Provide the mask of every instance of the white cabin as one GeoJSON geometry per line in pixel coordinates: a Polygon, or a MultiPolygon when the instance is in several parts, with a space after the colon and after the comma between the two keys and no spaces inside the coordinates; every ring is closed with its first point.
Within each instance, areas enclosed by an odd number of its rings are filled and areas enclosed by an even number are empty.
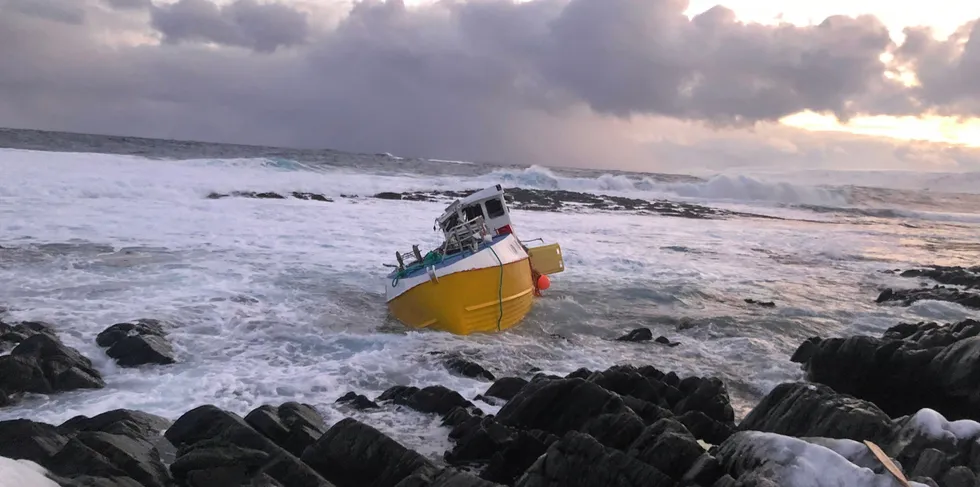
{"type": "Polygon", "coordinates": [[[504,192],[500,184],[492,187],[488,187],[449,205],[443,215],[437,219],[437,224],[448,238],[451,230],[459,224],[481,217],[484,221],[491,236],[514,233],[508,208],[504,197],[504,192]]]}

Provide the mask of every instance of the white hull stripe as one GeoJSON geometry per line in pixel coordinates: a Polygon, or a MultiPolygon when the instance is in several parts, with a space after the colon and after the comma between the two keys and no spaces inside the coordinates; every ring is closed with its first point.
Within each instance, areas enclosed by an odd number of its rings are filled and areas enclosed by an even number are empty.
{"type": "MultiPolygon", "coordinates": [[[[435,274],[437,278],[451,274],[465,271],[496,267],[519,261],[528,258],[528,254],[524,250],[513,234],[511,234],[493,245],[450,265],[435,269],[435,274]],[[496,252],[496,258],[490,248],[496,252]]],[[[424,272],[419,275],[396,280],[393,287],[393,279],[386,277],[386,301],[390,301],[411,289],[430,280],[428,272],[424,272]]]]}

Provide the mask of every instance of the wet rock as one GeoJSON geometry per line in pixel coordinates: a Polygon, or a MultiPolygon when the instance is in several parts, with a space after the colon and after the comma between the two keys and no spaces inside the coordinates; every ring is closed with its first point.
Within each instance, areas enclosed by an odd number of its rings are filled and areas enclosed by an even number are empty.
{"type": "Polygon", "coordinates": [[[43,333],[57,339],[54,325],[45,322],[33,321],[27,321],[13,325],[0,322],[0,350],[7,350],[11,349],[28,338],[39,333],[43,333]]]}
{"type": "Polygon", "coordinates": [[[932,288],[922,289],[899,289],[897,290],[889,288],[882,291],[876,300],[877,304],[892,301],[899,301],[901,305],[908,306],[920,300],[931,300],[944,301],[956,303],[968,308],[976,309],[980,309],[980,294],[942,286],[936,286],[932,288]]]}
{"type": "Polygon", "coordinates": [[[501,487],[500,484],[487,481],[474,476],[468,473],[449,468],[433,471],[426,469],[420,469],[394,486],[395,487],[501,487]]]}
{"type": "Polygon", "coordinates": [[[638,342],[649,341],[653,339],[652,331],[648,328],[637,328],[622,336],[615,339],[618,341],[634,342],[638,342]]]}
{"type": "Polygon", "coordinates": [[[483,395],[490,397],[494,397],[506,400],[509,400],[519,393],[522,388],[529,383],[524,378],[512,377],[504,377],[495,381],[487,390],[483,395]]]}
{"type": "Polygon", "coordinates": [[[432,463],[417,453],[406,448],[374,428],[351,418],[345,418],[333,426],[305,451],[301,459],[338,487],[392,487],[421,469],[433,472],[437,469],[432,463]]]}
{"type": "Polygon", "coordinates": [[[672,486],[676,484],[673,480],[649,464],[614,449],[605,447],[589,435],[572,430],[550,446],[546,453],[538,459],[516,483],[515,487],[548,487],[552,486],[575,487],[590,487],[602,485],[613,485],[621,487],[649,487],[672,486]]]}
{"type": "Polygon", "coordinates": [[[161,434],[171,425],[172,421],[162,417],[141,411],[125,409],[116,409],[99,414],[90,418],[85,416],[77,416],[70,419],[58,426],[58,431],[67,434],[71,434],[84,431],[110,433],[150,441],[161,434]]]}
{"type": "Polygon", "coordinates": [[[683,485],[711,486],[720,480],[724,473],[720,464],[716,458],[709,454],[703,453],[695,461],[687,472],[681,477],[680,482],[683,485]]]}
{"type": "Polygon", "coordinates": [[[676,420],[667,418],[661,420],[646,428],[629,447],[627,454],[655,467],[661,472],[677,480],[685,474],[705,451],[697,442],[693,435],[680,423],[676,420]]]}
{"type": "Polygon", "coordinates": [[[695,438],[714,445],[720,444],[733,434],[736,428],[733,423],[724,423],[711,418],[701,411],[693,410],[695,411],[688,411],[681,415],[675,418],[688,429],[695,438]]]}
{"type": "Polygon", "coordinates": [[[472,378],[483,379],[491,381],[495,380],[494,375],[477,363],[470,361],[458,356],[451,356],[445,359],[444,364],[449,371],[462,376],[472,378]]]}
{"type": "Polygon", "coordinates": [[[113,324],[98,335],[96,341],[99,346],[108,347],[106,353],[109,357],[114,358],[119,365],[125,367],[134,367],[147,364],[169,365],[176,362],[172,346],[167,339],[162,323],[158,320],[142,319],[134,322],[113,324]]]}
{"type": "Polygon", "coordinates": [[[700,411],[713,420],[727,424],[734,424],[734,411],[731,405],[730,397],[724,384],[721,380],[713,377],[706,378],[696,377],[688,377],[681,381],[678,388],[684,397],[674,405],[672,409],[675,414],[681,415],[690,411],[700,411]]]}
{"type": "Polygon", "coordinates": [[[763,307],[769,307],[767,308],[775,307],[775,303],[772,301],[758,301],[751,298],[747,298],[743,300],[748,304],[754,304],[763,307]]]}
{"type": "Polygon", "coordinates": [[[620,396],[605,389],[595,383],[577,379],[567,379],[532,381],[527,385],[499,411],[496,417],[501,424],[524,429],[538,429],[557,435],[562,435],[569,431],[578,431],[590,420],[604,414],[635,414],[623,401],[620,396]]]}
{"type": "Polygon", "coordinates": [[[249,413],[245,418],[245,422],[286,450],[298,457],[302,455],[303,451],[327,430],[322,417],[312,406],[295,402],[287,402],[278,407],[267,405],[260,406],[249,413]]]}
{"type": "Polygon", "coordinates": [[[184,450],[170,467],[174,479],[181,485],[206,487],[212,485],[248,485],[255,480],[265,480],[265,484],[276,481],[267,476],[261,471],[270,461],[270,455],[264,451],[241,447],[231,444],[210,444],[203,442],[198,445],[184,450]]]}
{"type": "Polygon", "coordinates": [[[56,455],[64,446],[68,442],[69,438],[60,432],[55,426],[25,419],[13,419],[15,420],[0,421],[0,456],[15,459],[23,459],[32,461],[43,466],[50,465],[50,459],[56,455]]]}
{"type": "Polygon", "coordinates": [[[803,437],[807,436],[850,439],[860,441],[867,439],[879,444],[889,443],[896,434],[896,428],[890,417],[872,403],[841,394],[824,385],[799,382],[791,382],[778,385],[748,414],[738,426],[739,431],[753,430],[789,436],[803,437]]]}
{"type": "Polygon", "coordinates": [[[980,483],[976,473],[966,466],[953,466],[942,478],[942,484],[946,487],[975,487],[980,483]]]}
{"type": "Polygon", "coordinates": [[[656,343],[670,347],[675,347],[681,344],[678,342],[673,342],[667,338],[663,336],[660,336],[655,339],[655,343],[656,343]]]}
{"type": "Polygon", "coordinates": [[[0,389],[12,394],[30,392],[46,394],[79,389],[96,389],[106,386],[101,375],[92,365],[91,361],[76,350],[61,343],[60,340],[46,333],[38,333],[26,339],[11,351],[10,355],[0,356],[0,389]]]}
{"type": "Polygon", "coordinates": [[[336,403],[345,404],[353,408],[359,410],[374,409],[381,408],[378,404],[364,396],[351,391],[336,400],[336,403]]]}
{"type": "Polygon", "coordinates": [[[901,272],[900,276],[905,277],[925,277],[942,284],[964,286],[968,289],[973,288],[980,288],[980,266],[969,267],[955,266],[941,266],[935,265],[928,268],[915,269],[911,269],[901,272]]]}
{"type": "Polygon", "coordinates": [[[980,321],[965,320],[959,323],[942,326],[935,323],[901,324],[886,331],[882,338],[863,336],[824,339],[812,338],[802,345],[793,356],[804,365],[809,380],[827,385],[840,392],[871,401],[894,417],[912,414],[923,408],[935,409],[951,419],[980,419],[980,395],[976,386],[980,381],[980,321]]]}
{"type": "Polygon", "coordinates": [[[588,381],[592,382],[609,391],[625,396],[629,396],[649,402],[665,408],[671,407],[681,396],[681,392],[668,385],[654,375],[645,375],[638,369],[632,366],[614,366],[602,371],[588,375],[588,381]]]}
{"type": "MultiPolygon", "coordinates": [[[[259,450],[269,455],[269,462],[263,466],[264,474],[285,486],[310,487],[332,487],[331,483],[321,476],[308,465],[261,433],[252,428],[239,416],[210,405],[203,405],[186,412],[165,433],[166,438],[179,449],[175,463],[195,448],[216,448],[220,447],[259,450]]],[[[222,478],[230,474],[223,456],[213,464],[201,467],[197,478],[206,479],[211,477],[222,478]]]]}
{"type": "Polygon", "coordinates": [[[603,414],[591,419],[583,425],[581,431],[588,434],[605,446],[619,450],[625,450],[643,433],[646,426],[642,419],[631,410],[629,413],[603,414]]]}
{"type": "Polygon", "coordinates": [[[923,451],[909,474],[915,476],[935,478],[940,478],[950,467],[945,454],[942,452],[933,448],[930,448],[923,451]]]}
{"type": "Polygon", "coordinates": [[[160,460],[160,455],[156,448],[146,441],[132,438],[126,436],[98,431],[83,431],[74,436],[59,453],[53,457],[49,468],[57,474],[67,476],[87,475],[97,477],[130,477],[146,487],[162,487],[171,485],[170,473],[160,460]]]}
{"type": "Polygon", "coordinates": [[[674,415],[670,410],[644,400],[627,395],[623,397],[623,402],[641,418],[645,425],[650,425],[663,418],[673,417],[674,415]]]}
{"type": "Polygon", "coordinates": [[[486,465],[480,477],[489,481],[511,485],[558,437],[538,430],[527,431],[502,425],[490,417],[465,417],[455,412],[451,415],[458,416],[454,422],[455,426],[450,434],[455,443],[453,449],[445,454],[445,459],[452,465],[463,466],[486,465]]]}
{"type": "Polygon", "coordinates": [[[108,327],[97,335],[96,340],[97,345],[106,348],[111,347],[121,340],[129,336],[144,335],[153,335],[165,338],[166,334],[162,320],[148,319],[145,318],[134,321],[114,324],[108,327]]]}
{"type": "Polygon", "coordinates": [[[377,402],[388,402],[409,407],[420,412],[444,415],[450,412],[457,407],[475,407],[473,403],[465,399],[458,393],[440,385],[426,387],[421,389],[409,386],[394,386],[388,389],[377,398],[377,402]]]}
{"type": "Polygon", "coordinates": [[[388,192],[381,192],[374,195],[374,197],[379,199],[394,200],[402,200],[402,195],[398,193],[388,192]]]}

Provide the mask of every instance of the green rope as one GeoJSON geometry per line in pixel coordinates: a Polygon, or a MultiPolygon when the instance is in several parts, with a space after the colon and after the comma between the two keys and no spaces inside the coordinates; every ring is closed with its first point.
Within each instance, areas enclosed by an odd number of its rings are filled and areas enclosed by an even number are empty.
{"type": "Polygon", "coordinates": [[[499,310],[499,314],[497,322],[497,330],[499,333],[503,312],[502,290],[503,280],[503,265],[501,260],[496,253],[494,248],[490,246],[490,250],[492,251],[498,262],[500,270],[499,277],[498,294],[499,310]]]}
{"type": "Polygon", "coordinates": [[[414,263],[395,273],[395,276],[392,281],[392,287],[395,287],[401,278],[403,278],[412,272],[419,269],[440,263],[444,260],[444,255],[437,251],[434,250],[427,253],[424,257],[422,261],[414,263]]]}

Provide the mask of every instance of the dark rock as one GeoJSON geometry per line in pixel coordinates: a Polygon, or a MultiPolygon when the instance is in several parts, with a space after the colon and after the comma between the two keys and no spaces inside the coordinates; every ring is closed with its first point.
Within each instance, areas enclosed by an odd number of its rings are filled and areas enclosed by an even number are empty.
{"type": "Polygon", "coordinates": [[[722,478],[724,473],[718,460],[714,457],[707,453],[702,453],[691,466],[689,470],[680,478],[681,484],[694,484],[700,486],[710,486],[722,478]]]}
{"type": "Polygon", "coordinates": [[[364,396],[353,392],[349,392],[336,400],[336,403],[346,404],[355,409],[360,410],[381,408],[378,404],[364,396]]]}
{"type": "Polygon", "coordinates": [[[905,277],[926,277],[942,284],[953,285],[960,285],[968,288],[980,288],[980,266],[968,268],[957,266],[930,266],[930,268],[918,269],[911,269],[901,272],[900,276],[905,277]]]}
{"type": "Polygon", "coordinates": [[[590,420],[603,414],[635,414],[625,404],[620,396],[605,389],[594,383],[579,379],[560,379],[552,380],[533,381],[527,385],[499,411],[496,417],[501,424],[525,429],[538,429],[557,435],[562,435],[569,431],[578,431],[590,420]]]}
{"type": "Polygon", "coordinates": [[[669,410],[652,403],[630,396],[622,396],[624,403],[641,418],[645,425],[650,425],[661,419],[665,418],[674,417],[674,414],[669,410]]]}
{"type": "Polygon", "coordinates": [[[6,349],[5,344],[10,344],[11,347],[22,342],[32,336],[41,333],[47,334],[53,338],[57,338],[54,325],[45,322],[31,321],[21,322],[15,325],[10,325],[0,322],[0,350],[6,349]]]}
{"type": "Polygon", "coordinates": [[[377,402],[385,402],[389,401],[395,404],[409,407],[420,412],[444,415],[448,413],[458,406],[463,407],[476,407],[456,392],[440,385],[419,388],[407,386],[394,386],[386,390],[377,398],[377,402]]]}
{"type": "Polygon", "coordinates": [[[62,487],[145,487],[130,477],[124,476],[108,478],[102,477],[95,477],[87,475],[80,475],[69,478],[63,478],[59,477],[55,479],[62,487]]]}
{"type": "Polygon", "coordinates": [[[63,344],[56,338],[45,333],[38,333],[28,338],[14,348],[10,355],[0,356],[0,388],[9,393],[31,392],[44,394],[79,389],[90,389],[103,388],[105,384],[100,374],[92,365],[91,361],[76,350],[63,344]]]}
{"type": "Polygon", "coordinates": [[[333,426],[305,451],[301,459],[338,487],[393,487],[420,469],[435,471],[435,466],[419,454],[406,448],[374,428],[350,418],[345,418],[333,426]]]}
{"type": "Polygon", "coordinates": [[[264,475],[263,468],[270,464],[270,455],[265,451],[241,447],[231,444],[209,444],[205,441],[181,452],[181,454],[170,467],[174,479],[181,485],[205,487],[223,485],[250,485],[250,481],[264,475]]]}
{"type": "Polygon", "coordinates": [[[895,417],[913,414],[923,408],[935,409],[950,419],[980,419],[980,396],[974,384],[980,383],[980,321],[965,320],[959,323],[943,326],[933,323],[901,324],[886,331],[883,338],[863,336],[807,340],[813,343],[809,352],[801,352],[803,345],[796,354],[805,368],[809,380],[827,385],[840,392],[873,402],[886,412],[895,417]]]}
{"type": "Polygon", "coordinates": [[[734,424],[734,413],[726,386],[721,380],[713,377],[706,378],[694,377],[688,377],[681,381],[679,389],[685,396],[672,409],[675,414],[683,414],[690,411],[700,411],[713,420],[727,424],[734,424]]]}
{"type": "Polygon", "coordinates": [[[631,411],[627,414],[622,413],[614,414],[602,414],[591,419],[582,427],[581,431],[588,434],[605,446],[619,450],[625,450],[643,433],[646,426],[639,416],[631,411]]]}
{"type": "Polygon", "coordinates": [[[310,200],[322,202],[332,202],[333,200],[329,198],[324,195],[316,193],[300,192],[295,192],[295,191],[290,194],[295,198],[305,200],[310,200]]]}
{"type": "Polygon", "coordinates": [[[895,435],[896,429],[890,417],[872,403],[837,393],[827,386],[800,382],[788,382],[775,387],[743,420],[738,426],[739,430],[753,430],[776,433],[789,436],[804,437],[808,436],[851,439],[857,441],[870,440],[880,445],[888,443],[895,435]]]}
{"type": "Polygon", "coordinates": [[[937,449],[929,448],[923,451],[917,462],[911,470],[910,475],[917,476],[935,478],[940,478],[948,470],[950,466],[945,454],[937,449]]]}
{"type": "Polygon", "coordinates": [[[800,345],[791,357],[791,361],[795,363],[806,363],[810,361],[820,343],[821,339],[818,337],[811,337],[800,345]]]}
{"type": "Polygon", "coordinates": [[[153,335],[141,335],[137,336],[128,336],[118,341],[105,352],[110,357],[116,359],[117,364],[123,367],[134,367],[147,364],[157,364],[164,365],[176,363],[172,347],[166,339],[153,335]]]}
{"type": "Polygon", "coordinates": [[[263,405],[250,412],[245,418],[245,422],[274,442],[294,455],[300,457],[308,446],[312,444],[326,431],[326,427],[321,416],[312,406],[295,402],[287,402],[278,407],[263,405]]]}
{"type": "Polygon", "coordinates": [[[396,200],[402,200],[402,195],[397,193],[389,192],[383,192],[375,194],[374,197],[379,199],[396,200]]]}
{"type": "MultiPolygon", "coordinates": [[[[270,456],[269,465],[265,466],[265,474],[283,485],[302,487],[329,487],[333,485],[322,477],[309,466],[262,434],[251,427],[240,417],[211,405],[203,405],[189,411],[180,417],[165,433],[166,438],[179,449],[177,460],[196,446],[218,447],[222,446],[235,447],[263,451],[270,456]]],[[[223,468],[219,468],[215,475],[226,475],[223,468]]]]}
{"type": "Polygon", "coordinates": [[[487,389],[483,396],[495,397],[506,400],[509,400],[519,393],[522,388],[529,383],[524,379],[516,377],[504,377],[497,380],[487,389]]]}
{"type": "Polygon", "coordinates": [[[50,461],[65,445],[70,439],[61,433],[55,426],[25,419],[13,419],[15,420],[0,421],[0,456],[9,458],[30,460],[42,466],[51,465],[50,461]]]}
{"type": "Polygon", "coordinates": [[[673,342],[671,341],[667,338],[663,336],[659,336],[655,341],[656,343],[668,346],[669,347],[675,347],[679,345],[681,344],[678,342],[673,342]]]}
{"type": "Polygon", "coordinates": [[[887,289],[882,292],[876,300],[877,303],[882,303],[890,301],[900,301],[902,306],[909,306],[913,303],[920,300],[932,300],[952,302],[968,308],[980,309],[980,294],[942,286],[937,286],[932,288],[900,289],[899,290],[887,289]]]}
{"type": "Polygon", "coordinates": [[[160,320],[152,319],[141,319],[131,322],[119,323],[111,325],[97,335],[96,340],[97,345],[104,348],[111,347],[121,340],[129,336],[133,336],[152,335],[160,337],[165,337],[166,335],[163,324],[160,320]]]}
{"type": "Polygon", "coordinates": [[[550,446],[546,453],[537,460],[516,483],[515,487],[549,487],[553,486],[574,487],[590,487],[607,485],[621,487],[664,487],[677,485],[674,481],[654,467],[614,449],[606,448],[590,436],[579,432],[571,431],[550,446]]]}
{"type": "Polygon", "coordinates": [[[594,373],[592,371],[586,368],[580,368],[570,373],[565,377],[570,379],[575,378],[586,379],[594,373]]]}
{"type": "Polygon", "coordinates": [[[694,410],[686,412],[676,418],[681,423],[693,434],[696,439],[702,440],[710,444],[715,445],[722,443],[735,432],[735,424],[723,423],[715,420],[709,417],[703,412],[694,410]]]}
{"type": "Polygon", "coordinates": [[[659,379],[644,374],[634,367],[630,366],[613,366],[604,371],[593,373],[588,377],[588,381],[592,382],[609,391],[625,396],[629,396],[639,399],[667,408],[681,396],[680,392],[675,390],[659,379]]]}
{"type": "Polygon", "coordinates": [[[110,433],[149,441],[163,432],[173,423],[169,420],[162,417],[140,411],[124,409],[117,409],[105,412],[92,417],[80,416],[73,417],[58,427],[58,431],[64,434],[71,434],[84,431],[110,433]]]}
{"type": "Polygon", "coordinates": [[[738,487],[737,481],[729,475],[725,474],[714,483],[711,487],[738,487]]]}
{"type": "Polygon", "coordinates": [[[465,377],[483,379],[491,381],[495,380],[494,375],[477,363],[467,360],[457,356],[451,356],[445,360],[444,364],[450,371],[465,377]]]}
{"type": "Polygon", "coordinates": [[[85,475],[100,477],[110,477],[123,476],[130,477],[146,487],[162,487],[171,485],[170,475],[167,469],[160,460],[160,455],[156,448],[146,441],[99,431],[82,431],[70,440],[64,448],[52,458],[50,467],[55,473],[66,476],[85,475]]]}
{"type": "Polygon", "coordinates": [[[616,339],[617,341],[638,342],[649,341],[653,339],[652,331],[648,328],[637,328],[622,336],[616,339]]]}
{"type": "Polygon", "coordinates": [[[670,418],[661,420],[646,428],[642,433],[629,447],[628,454],[646,463],[655,467],[661,472],[677,480],[685,474],[705,451],[690,432],[680,423],[670,418]]]}
{"type": "Polygon", "coordinates": [[[965,466],[954,466],[943,476],[941,477],[943,487],[975,487],[979,484],[977,474],[969,468],[965,466]]]}
{"type": "Polygon", "coordinates": [[[512,486],[523,473],[532,466],[538,458],[546,452],[551,445],[558,441],[558,437],[538,430],[520,431],[512,440],[504,444],[502,449],[492,455],[489,463],[480,476],[486,480],[512,486]]]}
{"type": "Polygon", "coordinates": [[[930,478],[922,477],[912,477],[907,479],[913,482],[917,482],[926,485],[930,487],[941,487],[936,481],[930,478]]]}
{"type": "Polygon", "coordinates": [[[394,486],[395,487],[501,487],[498,484],[481,479],[470,474],[449,468],[433,471],[424,468],[417,471],[394,486]]]}
{"type": "Polygon", "coordinates": [[[751,298],[747,298],[743,300],[748,304],[755,304],[762,307],[775,307],[775,303],[771,301],[758,301],[751,298]]]}
{"type": "Polygon", "coordinates": [[[99,346],[108,347],[106,353],[109,357],[114,358],[119,365],[125,367],[134,367],[147,364],[153,364],[166,365],[175,363],[173,348],[167,339],[162,322],[154,319],[141,319],[133,322],[119,323],[110,326],[97,336],[96,341],[99,346]]]}

